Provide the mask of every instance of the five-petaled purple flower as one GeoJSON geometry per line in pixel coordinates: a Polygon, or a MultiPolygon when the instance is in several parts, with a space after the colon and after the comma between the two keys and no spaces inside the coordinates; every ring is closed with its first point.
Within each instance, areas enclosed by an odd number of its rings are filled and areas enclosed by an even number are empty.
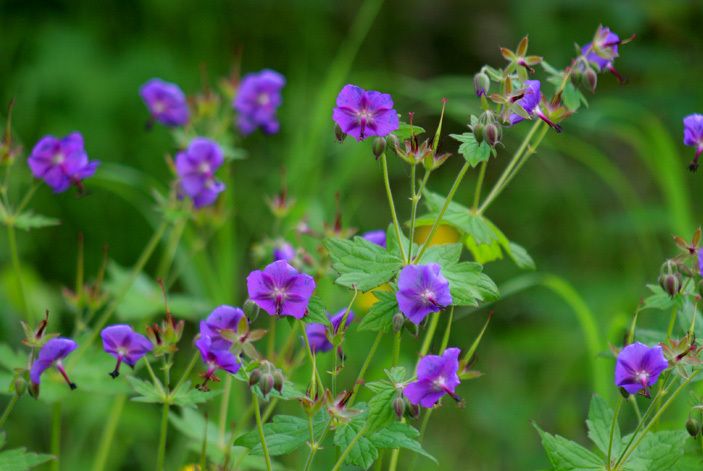
{"type": "Polygon", "coordinates": [[[622,42],[618,35],[613,32],[607,27],[601,25],[598,28],[592,42],[588,43],[582,47],[581,54],[591,63],[596,65],[599,71],[610,71],[620,82],[624,81],[622,77],[614,67],[613,62],[619,55],[618,47],[622,42]]]}
{"type": "Polygon", "coordinates": [[[238,337],[238,333],[243,330],[246,331],[248,325],[248,321],[246,315],[241,309],[226,305],[221,305],[213,310],[209,316],[204,320],[200,322],[200,335],[210,337],[212,349],[229,349],[238,337]]]}
{"type": "Polygon", "coordinates": [[[214,203],[219,195],[225,188],[225,184],[215,179],[214,174],[224,162],[222,150],[216,142],[206,138],[196,137],[190,143],[187,149],[177,154],[175,163],[181,192],[192,199],[195,208],[200,208],[214,203]]]}
{"type": "Polygon", "coordinates": [[[396,296],[400,310],[410,321],[417,325],[431,312],[438,312],[452,304],[452,298],[448,281],[441,273],[441,266],[435,263],[430,263],[425,265],[407,265],[402,269],[398,278],[398,289],[396,296]]]}
{"type": "Polygon", "coordinates": [[[362,238],[366,240],[382,247],[386,249],[386,232],[383,230],[375,230],[373,231],[369,231],[361,235],[362,238]]]}
{"type": "Polygon", "coordinates": [[[294,247],[289,243],[285,241],[281,241],[274,246],[273,255],[273,260],[276,261],[280,260],[289,261],[293,260],[296,256],[296,251],[294,247]]]}
{"type": "MultiPolygon", "coordinates": [[[[328,317],[330,318],[331,328],[325,324],[317,323],[311,323],[306,325],[306,333],[312,352],[325,352],[330,351],[333,347],[331,340],[332,336],[337,333],[340,327],[346,313],[346,309],[343,309],[333,316],[328,313],[328,317]]],[[[354,319],[354,313],[349,311],[344,327],[348,327],[354,319]]]]}
{"type": "Polygon", "coordinates": [[[456,348],[447,348],[442,355],[427,355],[418,362],[416,374],[417,381],[410,383],[404,388],[403,393],[410,403],[427,408],[433,407],[441,397],[447,394],[457,401],[461,400],[455,393],[455,389],[461,383],[458,374],[460,349],[456,348]]]}
{"type": "Polygon", "coordinates": [[[371,136],[377,136],[384,137],[398,129],[399,123],[397,112],[393,108],[394,104],[390,95],[376,91],[367,91],[357,86],[349,84],[344,86],[337,97],[336,106],[333,111],[333,119],[343,132],[354,137],[357,141],[361,141],[371,136]]]}
{"type": "Polygon", "coordinates": [[[263,270],[252,271],[247,278],[247,285],[249,298],[270,315],[285,315],[294,317],[299,319],[303,318],[307,310],[308,304],[316,285],[314,280],[311,276],[299,272],[284,260],[280,260],[270,264],[263,270]]]}
{"type": "Polygon", "coordinates": [[[692,171],[696,171],[699,165],[699,158],[703,150],[703,115],[699,114],[692,114],[685,117],[683,121],[684,127],[684,138],[683,142],[687,146],[695,147],[696,151],[695,156],[688,168],[692,171]]]}
{"type": "Polygon", "coordinates": [[[220,381],[215,375],[215,372],[219,369],[235,375],[241,366],[234,354],[227,349],[221,349],[216,347],[210,337],[206,335],[201,335],[195,343],[201,355],[202,360],[208,369],[203,374],[204,381],[198,388],[202,390],[207,390],[207,383],[210,381],[220,381]]]}
{"type": "Polygon", "coordinates": [[[233,103],[234,108],[238,114],[237,124],[242,134],[247,135],[253,133],[259,126],[266,134],[273,134],[279,131],[279,123],[276,116],[277,109],[282,103],[281,91],[285,83],[285,78],[278,72],[266,69],[256,73],[247,74],[242,80],[233,103]]]}
{"type": "Polygon", "coordinates": [[[189,116],[189,111],[186,96],[178,85],[155,78],[145,83],[140,90],[140,94],[153,118],[164,125],[172,127],[184,125],[188,122],[189,116]]]}
{"type": "Polygon", "coordinates": [[[30,380],[37,388],[40,383],[41,376],[46,369],[55,366],[71,389],[76,389],[76,384],[71,382],[63,366],[62,361],[66,357],[77,348],[77,344],[73,340],[65,338],[55,338],[48,341],[40,350],[37,358],[32,365],[30,371],[30,380]]]}
{"type": "Polygon", "coordinates": [[[635,342],[623,348],[617,358],[615,369],[615,384],[619,387],[623,388],[630,394],[634,394],[640,391],[649,398],[649,387],[656,383],[660,374],[668,367],[668,363],[662,351],[662,347],[658,345],[650,348],[640,342],[635,342]]]}
{"type": "Polygon", "coordinates": [[[78,132],[74,132],[61,139],[48,135],[42,138],[34,147],[28,159],[28,164],[35,178],[43,179],[56,193],[64,192],[73,184],[82,189],[82,180],[93,175],[99,163],[98,161],[90,161],[84,147],[83,136],[78,132]]]}
{"type": "MultiPolygon", "coordinates": [[[[521,106],[526,113],[531,116],[536,116],[558,132],[561,132],[561,127],[552,121],[544,114],[539,105],[542,97],[541,92],[541,84],[539,80],[525,80],[523,90],[516,96],[522,96],[515,102],[521,106]]],[[[516,124],[526,119],[518,114],[512,113],[509,117],[510,124],[516,124]]]]}
{"type": "Polygon", "coordinates": [[[703,276],[703,247],[698,249],[697,254],[699,268],[699,272],[702,278],[703,276]]]}
{"type": "Polygon", "coordinates": [[[107,327],[102,330],[101,334],[104,350],[118,360],[113,371],[109,374],[114,378],[119,377],[119,369],[123,361],[133,368],[137,361],[153,349],[153,345],[145,336],[135,332],[131,326],[123,324],[118,324],[107,327]]]}

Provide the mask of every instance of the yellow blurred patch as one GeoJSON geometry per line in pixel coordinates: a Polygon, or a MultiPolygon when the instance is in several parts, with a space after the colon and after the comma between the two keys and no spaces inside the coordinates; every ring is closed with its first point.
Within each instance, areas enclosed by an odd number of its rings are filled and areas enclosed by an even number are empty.
{"type": "MultiPolygon", "coordinates": [[[[431,246],[445,244],[460,242],[460,235],[458,231],[452,227],[447,225],[440,225],[437,229],[429,244],[431,246]]],[[[421,226],[416,229],[414,240],[415,239],[415,243],[422,244],[426,241],[432,226],[421,226]]]]}
{"type": "Polygon", "coordinates": [[[360,312],[367,312],[378,300],[374,293],[376,291],[390,291],[390,284],[384,284],[370,291],[362,293],[358,295],[354,304],[354,309],[360,312]]]}

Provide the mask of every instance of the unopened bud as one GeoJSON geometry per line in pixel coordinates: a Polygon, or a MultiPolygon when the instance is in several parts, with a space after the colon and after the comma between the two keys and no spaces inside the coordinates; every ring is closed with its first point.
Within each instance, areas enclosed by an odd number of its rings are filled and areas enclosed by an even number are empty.
{"type": "Polygon", "coordinates": [[[679,293],[682,287],[681,277],[679,273],[674,273],[672,274],[664,274],[659,277],[659,281],[660,287],[672,297],[673,297],[679,293]]]}
{"type": "Polygon", "coordinates": [[[685,425],[686,429],[691,436],[693,437],[697,437],[701,432],[701,424],[696,419],[689,417],[685,425]]]}
{"type": "Polygon", "coordinates": [[[270,393],[273,388],[274,384],[274,379],[273,375],[269,374],[264,374],[261,378],[259,382],[259,386],[261,390],[263,395],[266,396],[270,393]]]}
{"type": "Polygon", "coordinates": [[[249,377],[249,381],[248,382],[250,387],[259,382],[261,375],[259,369],[254,369],[251,373],[249,377]]]}
{"type": "Polygon", "coordinates": [[[399,396],[393,400],[392,406],[393,404],[393,409],[398,419],[400,419],[404,416],[405,410],[405,401],[403,397],[399,396]]]}
{"type": "Polygon", "coordinates": [[[335,130],[334,128],[335,136],[336,138],[339,143],[342,143],[345,139],[346,138],[346,134],[344,133],[339,125],[335,125],[335,130]]]}
{"type": "Polygon", "coordinates": [[[26,380],[21,376],[16,376],[14,381],[13,388],[16,395],[19,396],[23,395],[26,390],[27,386],[26,380]]]}
{"type": "Polygon", "coordinates": [[[660,274],[669,274],[676,273],[679,271],[679,267],[677,263],[673,260],[670,259],[665,261],[662,265],[660,270],[660,274]]]}
{"type": "Polygon", "coordinates": [[[418,418],[420,414],[420,410],[418,405],[412,404],[408,402],[406,404],[406,409],[408,417],[412,419],[416,419],[418,418]]]}
{"type": "Polygon", "coordinates": [[[596,71],[589,67],[585,71],[583,79],[585,85],[589,87],[592,93],[595,93],[597,85],[598,77],[596,71]]]}
{"type": "Polygon", "coordinates": [[[475,91],[477,97],[486,96],[490,88],[490,78],[484,72],[480,72],[475,75],[474,74],[473,83],[475,91]]]}
{"type": "Polygon", "coordinates": [[[486,141],[491,147],[495,147],[501,141],[502,137],[502,128],[499,124],[495,123],[490,123],[485,128],[485,133],[486,141]]]}
{"type": "Polygon", "coordinates": [[[402,329],[405,323],[405,317],[401,312],[397,312],[393,317],[392,322],[392,324],[394,332],[400,332],[402,329]]]}
{"type": "Polygon", "coordinates": [[[377,137],[374,139],[373,146],[373,152],[376,158],[378,158],[385,152],[386,142],[385,138],[381,137],[377,137]]]}
{"type": "Polygon", "coordinates": [[[476,125],[472,127],[472,133],[473,133],[476,140],[479,144],[483,142],[484,136],[484,126],[480,124],[476,124],[476,125]]]}
{"type": "Polygon", "coordinates": [[[284,377],[280,370],[276,370],[273,374],[274,383],[273,384],[274,389],[280,393],[282,393],[282,391],[284,383],[284,377]]]}
{"type": "Polygon", "coordinates": [[[394,134],[390,134],[386,137],[387,143],[387,144],[391,146],[395,149],[399,147],[400,145],[400,141],[398,137],[394,134]]]}

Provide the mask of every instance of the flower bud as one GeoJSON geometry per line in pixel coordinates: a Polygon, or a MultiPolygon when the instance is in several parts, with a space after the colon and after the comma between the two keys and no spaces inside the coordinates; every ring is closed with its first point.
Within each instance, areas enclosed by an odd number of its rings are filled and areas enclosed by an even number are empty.
{"type": "Polygon", "coordinates": [[[476,125],[472,127],[472,133],[473,133],[476,140],[479,144],[483,142],[484,136],[484,126],[480,124],[476,124],[476,125]]]}
{"type": "Polygon", "coordinates": [[[392,405],[395,413],[398,418],[399,419],[400,419],[404,416],[405,410],[405,399],[401,396],[397,396],[393,401],[392,405]]]}
{"type": "Polygon", "coordinates": [[[502,137],[502,128],[499,124],[495,123],[490,123],[485,128],[485,133],[486,141],[491,147],[495,147],[501,141],[502,137]]]}
{"type": "Polygon", "coordinates": [[[269,374],[261,375],[261,378],[259,382],[259,386],[265,398],[270,392],[273,388],[274,384],[274,379],[273,375],[269,374]]]}
{"type": "Polygon", "coordinates": [[[473,83],[475,91],[477,97],[486,96],[490,88],[490,78],[484,72],[480,72],[475,75],[473,79],[473,83]]]}
{"type": "Polygon", "coordinates": [[[254,369],[251,373],[249,377],[249,381],[248,382],[250,387],[259,382],[259,381],[261,377],[261,373],[259,369],[254,369]]]}
{"type": "Polygon", "coordinates": [[[691,417],[690,416],[685,425],[686,429],[688,432],[692,437],[697,437],[701,432],[701,426],[700,422],[695,419],[691,417]]]}
{"type": "Polygon", "coordinates": [[[671,273],[669,274],[662,274],[659,278],[659,283],[660,287],[672,297],[673,297],[679,293],[682,287],[681,276],[679,273],[671,273]]]}
{"type": "Polygon", "coordinates": [[[335,125],[335,129],[334,130],[336,139],[340,144],[345,140],[346,136],[346,134],[344,133],[339,125],[335,125]]]}
{"type": "Polygon", "coordinates": [[[385,138],[381,137],[377,137],[374,139],[373,146],[373,152],[376,158],[378,158],[385,152],[386,142],[385,138]]]}
{"type": "Polygon", "coordinates": [[[660,270],[660,274],[669,274],[676,273],[679,271],[679,267],[677,263],[673,260],[670,259],[665,261],[662,265],[660,270]]]}
{"type": "Polygon", "coordinates": [[[397,312],[393,317],[392,321],[393,329],[394,332],[400,332],[402,329],[404,325],[405,321],[405,317],[401,312],[397,312]]]}
{"type": "Polygon", "coordinates": [[[400,140],[399,139],[396,135],[391,133],[386,138],[387,144],[391,146],[394,150],[395,149],[399,148],[400,144],[400,140]]]}
{"type": "Polygon", "coordinates": [[[589,87],[592,93],[595,93],[597,85],[597,73],[590,67],[586,69],[583,78],[584,84],[589,87]]]}
{"type": "Polygon", "coordinates": [[[420,414],[420,410],[418,405],[415,405],[410,403],[406,401],[406,410],[407,414],[410,419],[416,419],[418,418],[420,414]]]}
{"type": "Polygon", "coordinates": [[[282,391],[284,383],[284,377],[281,371],[280,370],[276,370],[273,374],[274,383],[273,384],[274,389],[280,393],[282,393],[282,391]]]}
{"type": "Polygon", "coordinates": [[[13,385],[14,393],[18,396],[19,396],[23,395],[27,388],[27,383],[25,379],[21,376],[20,377],[19,375],[15,377],[13,385]]]}

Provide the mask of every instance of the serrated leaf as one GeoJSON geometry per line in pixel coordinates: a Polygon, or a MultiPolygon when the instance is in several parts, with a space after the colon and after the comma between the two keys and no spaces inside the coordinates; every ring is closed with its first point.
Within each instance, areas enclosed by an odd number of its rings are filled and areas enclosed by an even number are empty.
{"type": "MultiPolygon", "coordinates": [[[[361,436],[352,447],[345,461],[345,463],[362,467],[364,469],[368,469],[378,457],[378,449],[372,444],[368,438],[361,436]]],[[[355,420],[347,424],[337,428],[334,437],[334,444],[338,446],[341,450],[345,450],[355,438],[364,425],[355,420]]]]}
{"type": "Polygon", "coordinates": [[[658,285],[648,284],[647,288],[653,293],[644,299],[643,309],[650,309],[669,310],[675,305],[676,301],[658,285]]]}
{"type": "Polygon", "coordinates": [[[543,431],[535,424],[535,427],[539,433],[546,453],[553,467],[553,471],[605,471],[605,465],[599,457],[579,444],[557,435],[552,435],[543,431]]]}
{"type": "Polygon", "coordinates": [[[303,320],[307,323],[318,323],[326,325],[331,325],[324,305],[321,299],[317,296],[313,296],[310,300],[308,306],[307,312],[303,320]]]}
{"type": "Polygon", "coordinates": [[[373,305],[362,319],[358,326],[358,330],[377,331],[386,331],[392,327],[393,316],[399,311],[395,292],[377,291],[373,293],[379,300],[373,305]]]}
{"type": "Polygon", "coordinates": [[[462,247],[462,243],[455,243],[451,244],[443,244],[431,246],[427,249],[418,263],[436,263],[443,266],[455,263],[459,261],[461,255],[462,247]]]}
{"type": "Polygon", "coordinates": [[[358,236],[351,240],[328,238],[324,243],[329,251],[332,262],[332,267],[340,274],[335,283],[348,287],[355,287],[361,291],[367,291],[377,287],[387,282],[394,277],[402,265],[402,260],[386,251],[381,247],[358,236]]]}
{"type": "Polygon", "coordinates": [[[406,369],[403,367],[394,367],[388,370],[384,370],[390,382],[398,384],[405,381],[407,373],[406,369]]]}
{"type": "MultiPolygon", "coordinates": [[[[273,417],[272,421],[263,425],[264,433],[268,450],[271,456],[276,456],[289,453],[304,445],[310,438],[310,434],[307,420],[302,419],[294,416],[278,415],[273,417]]],[[[242,446],[250,449],[252,454],[257,455],[262,455],[263,451],[257,429],[238,437],[235,441],[236,445],[242,446]]],[[[319,436],[327,425],[327,415],[324,410],[317,414],[313,420],[313,429],[315,436],[319,436]]]]}
{"type": "Polygon", "coordinates": [[[581,92],[581,91],[576,88],[569,80],[564,87],[561,95],[563,104],[571,111],[577,111],[580,107],[585,98],[581,92]]]}
{"type": "Polygon", "coordinates": [[[130,399],[133,401],[151,403],[164,403],[165,398],[161,390],[158,389],[153,383],[145,381],[133,376],[127,376],[127,380],[132,388],[138,395],[130,399]]]}
{"type": "MultiPolygon", "coordinates": [[[[625,463],[624,468],[625,471],[647,471],[651,470],[662,471],[674,470],[678,471],[680,469],[677,465],[684,453],[684,446],[689,439],[688,433],[682,429],[678,431],[664,431],[653,433],[648,433],[625,463]]],[[[629,435],[622,439],[629,441],[629,435]]]]}
{"type": "MultiPolygon", "coordinates": [[[[587,422],[588,436],[605,455],[607,456],[610,439],[610,432],[614,413],[605,400],[597,395],[593,395],[590,404],[587,422]]],[[[616,422],[613,434],[613,440],[611,456],[620,456],[621,435],[619,426],[616,422]]]]}
{"type": "Polygon", "coordinates": [[[34,229],[57,225],[61,223],[58,219],[47,217],[42,215],[36,214],[31,211],[27,211],[14,217],[12,224],[18,228],[27,231],[34,229]]]}
{"type": "Polygon", "coordinates": [[[467,132],[460,135],[456,134],[451,134],[449,136],[462,143],[461,144],[458,151],[472,167],[476,167],[480,163],[489,159],[491,155],[491,148],[485,140],[479,144],[473,133],[467,132]]]}
{"type": "MultiPolygon", "coordinates": [[[[389,224],[386,231],[386,248],[387,252],[394,256],[398,258],[402,258],[394,226],[393,224],[389,224]]],[[[404,252],[408,253],[407,252],[409,245],[409,240],[401,230],[400,235],[401,242],[404,252]]],[[[414,241],[413,246],[413,252],[417,248],[417,244],[414,241]]]]}
{"type": "Polygon", "coordinates": [[[423,456],[437,464],[437,460],[433,456],[423,449],[421,444],[416,439],[420,434],[415,428],[405,423],[396,422],[391,424],[387,427],[375,433],[369,437],[370,442],[377,448],[386,448],[390,449],[399,448],[403,448],[414,452],[423,456]]]}
{"type": "Polygon", "coordinates": [[[397,130],[392,133],[402,141],[410,138],[414,135],[416,136],[421,134],[425,132],[425,129],[421,127],[409,124],[404,122],[400,122],[397,130]]]}
{"type": "Polygon", "coordinates": [[[397,396],[397,392],[394,386],[388,383],[386,387],[378,390],[368,402],[368,412],[366,425],[367,433],[371,433],[385,426],[394,420],[395,415],[392,403],[393,399],[397,396]]]}
{"type": "Polygon", "coordinates": [[[536,267],[534,260],[532,258],[523,247],[513,242],[509,242],[509,248],[508,253],[510,257],[519,268],[524,269],[534,270],[536,267]]]}
{"type": "Polygon", "coordinates": [[[442,268],[441,274],[449,281],[450,287],[450,291],[453,300],[452,304],[456,306],[476,306],[482,301],[489,301],[496,300],[499,296],[498,288],[492,280],[482,272],[482,268],[480,264],[473,262],[462,262],[442,268]]]}
{"type": "Polygon", "coordinates": [[[32,469],[34,467],[52,460],[56,458],[51,455],[28,452],[24,447],[0,452],[0,470],[15,471],[23,471],[32,469]]]}
{"type": "MultiPolygon", "coordinates": [[[[464,234],[469,234],[475,239],[478,244],[490,244],[497,240],[497,236],[488,223],[485,217],[472,214],[470,209],[458,203],[452,201],[448,206],[441,221],[454,227],[464,234]]],[[[434,223],[445,202],[445,197],[441,195],[427,191],[425,191],[425,203],[430,213],[422,216],[417,219],[417,225],[430,225],[434,223]]]]}
{"type": "Polygon", "coordinates": [[[203,391],[193,388],[190,381],[185,381],[175,390],[171,392],[169,400],[171,404],[183,407],[193,407],[199,404],[204,403],[217,396],[222,392],[221,390],[213,391],[203,391]]]}

